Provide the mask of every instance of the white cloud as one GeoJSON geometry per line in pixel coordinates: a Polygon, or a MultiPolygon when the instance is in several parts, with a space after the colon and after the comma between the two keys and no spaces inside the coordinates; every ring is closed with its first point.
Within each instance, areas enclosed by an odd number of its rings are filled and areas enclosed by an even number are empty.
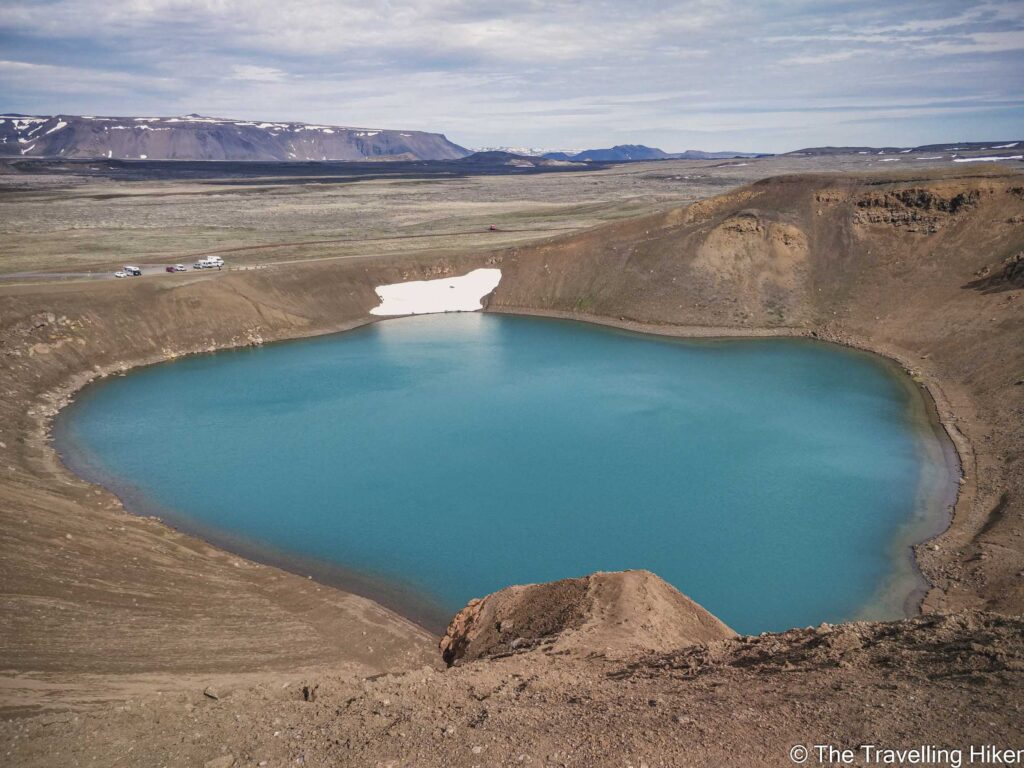
{"type": "Polygon", "coordinates": [[[286,79],[287,73],[277,68],[252,65],[237,64],[232,66],[232,78],[238,80],[260,82],[280,82],[286,79]]]}
{"type": "Polygon", "coordinates": [[[75,89],[85,89],[98,94],[119,94],[134,93],[140,88],[168,92],[180,87],[181,83],[172,78],[146,75],[127,72],[78,67],[71,67],[10,60],[0,60],[0,90],[12,92],[18,87],[28,83],[32,89],[47,92],[63,93],[75,89]]]}
{"type": "Polygon", "coordinates": [[[806,55],[792,55],[782,60],[781,64],[802,65],[811,65],[815,66],[825,64],[829,64],[849,60],[857,56],[865,54],[867,51],[860,49],[851,49],[847,50],[832,51],[806,55]]]}
{"type": "Polygon", "coordinates": [[[610,52],[636,48],[671,39],[674,34],[697,30],[726,17],[724,3],[695,2],[688,13],[677,13],[672,4],[642,3],[637,6],[605,2],[592,4],[571,2],[471,3],[454,0],[415,0],[399,4],[384,0],[184,0],[58,0],[52,3],[18,2],[7,4],[0,26],[41,35],[88,36],[99,39],[120,37],[172,24],[189,29],[188,36],[213,35],[223,40],[272,52],[306,55],[325,54],[371,49],[473,52],[482,57],[521,60],[531,57],[566,60],[602,49],[610,52]]]}
{"type": "Polygon", "coordinates": [[[925,44],[920,46],[920,50],[931,54],[948,55],[954,55],[1003,52],[1024,50],[1024,30],[1013,30],[994,32],[976,32],[954,39],[925,44]]]}
{"type": "Polygon", "coordinates": [[[20,70],[0,64],[0,107],[18,111],[171,114],[195,111],[241,118],[441,130],[467,145],[597,146],[615,141],[663,144],[665,149],[686,149],[690,140],[714,143],[705,149],[786,149],[817,135],[817,143],[836,143],[847,129],[858,143],[868,143],[868,132],[887,137],[881,143],[922,143],[953,125],[936,117],[963,116],[961,125],[994,138],[1009,113],[1024,114],[1024,2],[864,0],[856,5],[794,2],[741,3],[736,0],[331,0],[0,0],[0,32],[17,43],[20,70]],[[103,66],[68,67],[69,50],[81,61],[103,61],[103,66]],[[889,134],[896,130],[918,132],[902,140],[889,134]],[[918,121],[913,128],[900,127],[899,120],[918,121]]]}

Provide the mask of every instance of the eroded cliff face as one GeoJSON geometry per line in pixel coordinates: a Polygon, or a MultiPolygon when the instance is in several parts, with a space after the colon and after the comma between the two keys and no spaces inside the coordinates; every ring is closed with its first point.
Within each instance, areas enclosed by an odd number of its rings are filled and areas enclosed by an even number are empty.
{"type": "MultiPolygon", "coordinates": [[[[874,332],[885,315],[902,314],[901,307],[919,310],[940,300],[958,311],[975,302],[963,289],[976,271],[1020,251],[1024,206],[1019,175],[978,173],[931,178],[808,176],[774,178],[679,210],[622,222],[577,235],[504,251],[502,257],[506,278],[489,306],[496,309],[522,307],[589,314],[661,324],[732,328],[801,327],[818,329],[829,324],[854,322],[857,329],[874,332]]],[[[922,335],[934,328],[930,316],[918,323],[922,335]]]]}
{"type": "Polygon", "coordinates": [[[912,187],[890,191],[877,191],[862,193],[853,201],[857,209],[853,221],[859,225],[882,224],[902,228],[909,232],[931,234],[955,222],[958,215],[965,214],[978,205],[983,195],[994,191],[977,189],[963,190],[955,186],[945,188],[937,186],[932,188],[912,187]]]}
{"type": "Polygon", "coordinates": [[[801,229],[787,222],[768,220],[754,211],[743,211],[715,225],[700,243],[691,267],[692,277],[705,285],[709,296],[725,291],[747,296],[751,302],[782,318],[792,314],[805,299],[803,295],[808,255],[807,237],[801,229]]]}

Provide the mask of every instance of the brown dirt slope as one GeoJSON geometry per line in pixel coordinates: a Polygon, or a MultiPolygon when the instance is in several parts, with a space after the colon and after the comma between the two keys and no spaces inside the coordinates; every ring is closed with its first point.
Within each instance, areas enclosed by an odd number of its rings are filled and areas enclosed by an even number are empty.
{"type": "Polygon", "coordinates": [[[176,676],[298,669],[327,662],[367,674],[440,662],[434,637],[376,603],[229,554],[150,519],[127,515],[117,498],[76,478],[60,465],[47,437],[50,418],[71,393],[93,377],[118,373],[131,366],[214,349],[339,330],[367,321],[366,310],[376,304],[373,285],[433,274],[450,266],[434,264],[414,271],[379,263],[373,269],[312,267],[159,280],[138,279],[133,283],[4,287],[0,307],[0,352],[3,392],[0,402],[0,653],[6,673],[0,677],[0,710],[21,711],[115,698],[140,675],[166,675],[162,684],[173,688],[176,676]],[[80,687],[73,675],[119,675],[80,687]]]}
{"type": "Polygon", "coordinates": [[[968,612],[885,624],[859,623],[713,642],[660,653],[638,653],[625,657],[563,655],[551,649],[468,663],[441,672],[425,669],[361,679],[330,673],[293,677],[290,685],[224,683],[213,700],[198,690],[157,698],[134,697],[119,707],[78,716],[60,715],[0,723],[0,742],[14,765],[207,766],[334,766],[412,768],[431,766],[647,766],[651,768],[785,766],[792,746],[826,744],[855,749],[862,744],[904,748],[927,745],[951,748],[988,744],[1019,748],[1024,708],[1024,623],[1020,619],[968,612]]]}

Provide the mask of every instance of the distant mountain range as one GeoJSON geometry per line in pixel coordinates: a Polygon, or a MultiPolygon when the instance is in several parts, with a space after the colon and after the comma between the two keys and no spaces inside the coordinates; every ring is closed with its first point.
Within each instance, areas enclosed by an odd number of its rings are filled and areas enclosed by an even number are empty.
{"type": "Polygon", "coordinates": [[[618,145],[610,148],[585,150],[575,154],[569,154],[562,152],[546,153],[544,158],[573,161],[588,161],[615,162],[645,160],[684,159],[700,160],[757,157],[766,155],[759,153],[752,153],[732,151],[709,152],[693,150],[677,153],[667,153],[660,149],[639,145],[618,145]]]}
{"type": "Polygon", "coordinates": [[[1024,146],[1024,140],[998,140],[986,142],[955,142],[907,147],[830,146],[806,148],[787,153],[786,156],[825,156],[858,154],[863,155],[934,154],[934,153],[949,154],[951,160],[964,153],[968,153],[968,157],[980,152],[994,152],[994,157],[1007,156],[1011,159],[1015,152],[1019,154],[1024,146]]]}
{"type": "Polygon", "coordinates": [[[437,133],[345,127],[291,122],[262,122],[212,118],[195,114],[179,117],[107,117],[60,115],[52,116],[8,115],[0,115],[0,156],[175,160],[294,161],[349,160],[450,160],[468,156],[470,152],[437,133]]]}
{"type": "MultiPolygon", "coordinates": [[[[441,133],[350,127],[291,122],[266,122],[223,119],[194,114],[178,117],[37,116],[0,114],[0,157],[142,160],[317,161],[355,161],[378,160],[405,161],[459,160],[466,157],[467,162],[537,168],[589,162],[620,162],[679,159],[698,160],[763,157],[768,154],[732,151],[709,152],[696,150],[673,153],[635,143],[580,151],[548,151],[504,147],[474,153],[450,141],[441,133]]],[[[929,159],[970,159],[981,153],[994,153],[993,157],[1012,160],[1024,147],[1024,140],[935,144],[912,147],[814,147],[788,152],[786,156],[874,155],[927,154],[929,159]]]]}
{"type": "MultiPolygon", "coordinates": [[[[879,156],[896,155],[927,155],[927,159],[948,159],[958,163],[984,159],[1016,160],[1024,147],[1024,140],[1002,140],[986,142],[962,142],[905,147],[867,147],[863,146],[815,147],[798,150],[784,154],[789,157],[806,156],[865,155],[879,156]]],[[[619,145],[611,148],[586,150],[577,153],[553,152],[543,154],[544,158],[566,161],[583,162],[624,162],[628,161],[681,159],[690,160],[713,160],[739,158],[771,157],[770,153],[756,153],[729,151],[710,152],[695,150],[673,153],[642,145],[619,145]]]]}

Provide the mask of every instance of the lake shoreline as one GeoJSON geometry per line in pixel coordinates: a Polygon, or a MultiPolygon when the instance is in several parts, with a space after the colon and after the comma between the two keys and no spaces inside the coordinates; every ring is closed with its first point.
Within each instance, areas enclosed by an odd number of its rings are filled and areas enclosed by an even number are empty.
{"type": "MultiPolygon", "coordinates": [[[[448,613],[433,602],[425,591],[357,569],[282,553],[239,536],[212,530],[158,506],[128,484],[104,476],[61,435],[59,413],[51,419],[48,434],[63,469],[112,491],[130,514],[159,520],[164,526],[202,540],[232,554],[311,579],[320,584],[370,599],[435,635],[443,633],[448,613]]],[[[682,340],[724,341],[763,338],[796,338],[833,343],[870,354],[875,361],[890,366],[903,384],[913,391],[915,410],[925,411],[912,417],[916,428],[928,428],[939,438],[947,459],[947,471],[959,473],[959,453],[940,417],[936,401],[927,386],[914,386],[910,379],[911,371],[904,362],[847,339],[832,339],[798,328],[743,329],[644,324],[627,320],[577,314],[503,309],[484,312],[571,321],[623,330],[645,336],[676,338],[682,340]],[[922,389],[929,396],[920,398],[922,389]]],[[[957,494],[938,502],[939,493],[923,502],[924,506],[892,542],[894,570],[876,599],[864,605],[859,613],[845,620],[873,619],[894,614],[893,606],[900,605],[899,613],[906,618],[921,613],[930,585],[918,563],[917,549],[946,530],[952,519],[957,494]]],[[[361,322],[350,323],[342,330],[278,340],[274,343],[346,333],[392,317],[367,317],[361,322]]],[[[97,379],[92,377],[78,386],[79,390],[97,379]]],[[[157,359],[142,365],[165,362],[157,359]]],[[[73,396],[63,395],[68,403],[73,396]]]]}
{"type": "MultiPolygon", "coordinates": [[[[909,617],[931,610],[938,591],[924,566],[925,547],[951,529],[958,515],[973,503],[975,487],[972,468],[975,464],[974,448],[957,423],[964,417],[955,413],[951,401],[938,381],[931,377],[923,379],[907,352],[851,334],[789,326],[754,328],[739,328],[724,326],[692,326],[648,322],[583,313],[504,306],[485,306],[485,312],[559,319],[614,328],[641,334],[684,339],[737,340],[760,338],[802,338],[835,344],[869,354],[894,367],[905,385],[914,385],[926,411],[918,420],[919,424],[933,432],[941,445],[947,473],[953,482],[941,496],[923,500],[919,506],[926,514],[918,533],[900,537],[892,543],[909,561],[911,572],[908,578],[917,583],[912,589],[902,590],[891,585],[881,588],[879,602],[893,602],[893,592],[902,593],[903,613],[909,617]]],[[[862,618],[874,618],[869,609],[862,618]]]]}
{"type": "Polygon", "coordinates": [[[53,428],[55,450],[68,470],[90,483],[100,486],[114,495],[129,514],[157,521],[177,532],[196,538],[230,554],[311,580],[321,585],[371,600],[437,637],[444,634],[451,612],[440,607],[428,594],[417,588],[371,572],[280,551],[239,534],[232,534],[198,523],[152,500],[142,491],[128,483],[105,472],[89,461],[87,449],[75,447],[58,415],[53,428]]]}

